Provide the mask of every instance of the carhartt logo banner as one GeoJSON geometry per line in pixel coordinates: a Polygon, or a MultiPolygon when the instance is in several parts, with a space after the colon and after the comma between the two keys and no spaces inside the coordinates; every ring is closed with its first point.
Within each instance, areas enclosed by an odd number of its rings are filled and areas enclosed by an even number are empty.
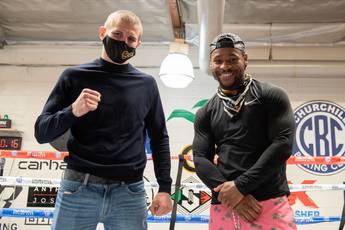
{"type": "MultiPolygon", "coordinates": [[[[345,155],[345,109],[334,103],[327,101],[311,101],[302,105],[295,110],[294,113],[296,124],[296,134],[293,147],[293,155],[297,156],[320,157],[343,156],[345,155]]],[[[326,175],[336,174],[345,169],[345,165],[328,165],[314,164],[312,165],[297,165],[302,169],[313,174],[326,175]]]]}

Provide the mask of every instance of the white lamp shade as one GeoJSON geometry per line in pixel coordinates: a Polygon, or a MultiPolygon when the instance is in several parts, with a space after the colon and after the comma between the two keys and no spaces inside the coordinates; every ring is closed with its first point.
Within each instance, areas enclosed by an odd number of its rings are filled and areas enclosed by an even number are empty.
{"type": "Polygon", "coordinates": [[[195,77],[194,78],[193,66],[190,60],[187,56],[187,55],[179,53],[170,53],[163,61],[160,67],[160,71],[159,74],[160,78],[164,84],[168,87],[175,88],[184,88],[188,86],[192,81],[195,77]]]}

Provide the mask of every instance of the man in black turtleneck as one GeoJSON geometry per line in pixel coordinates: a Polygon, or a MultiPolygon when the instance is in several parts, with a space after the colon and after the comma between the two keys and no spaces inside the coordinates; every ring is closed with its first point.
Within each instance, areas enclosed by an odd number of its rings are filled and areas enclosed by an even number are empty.
{"type": "Polygon", "coordinates": [[[195,122],[195,134],[193,142],[194,161],[197,174],[200,178],[212,191],[212,201],[209,226],[209,230],[252,229],[296,229],[293,219],[293,213],[287,199],[289,191],[286,175],[286,161],[291,154],[291,150],[295,125],[293,114],[289,100],[284,90],[270,84],[260,82],[245,73],[248,61],[244,43],[238,35],[228,33],[218,35],[210,46],[210,68],[214,77],[219,83],[218,92],[197,112],[195,122]],[[217,164],[213,162],[217,155],[217,164]]]}
{"type": "Polygon", "coordinates": [[[67,166],[57,197],[52,228],[56,230],[87,230],[95,229],[98,222],[103,222],[106,229],[117,229],[136,230],[147,229],[147,222],[146,199],[143,178],[143,173],[146,163],[145,143],[146,131],[150,137],[156,178],[159,185],[159,191],[153,200],[150,209],[153,215],[163,215],[171,211],[171,203],[170,192],[171,188],[169,139],[167,133],[164,114],[157,85],[153,77],[140,71],[128,63],[128,59],[135,55],[135,49],[140,45],[143,28],[140,20],[132,11],[120,10],[109,15],[104,25],[99,28],[99,36],[103,43],[101,57],[90,63],[68,68],[61,75],[35,124],[35,136],[39,143],[51,142],[69,129],[71,133],[67,144],[69,155],[65,159],[67,166]]]}

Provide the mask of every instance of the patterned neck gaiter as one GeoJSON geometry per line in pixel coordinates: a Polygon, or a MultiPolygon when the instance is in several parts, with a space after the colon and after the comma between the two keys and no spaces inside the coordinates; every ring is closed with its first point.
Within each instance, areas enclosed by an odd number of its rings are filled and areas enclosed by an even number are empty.
{"type": "Polygon", "coordinates": [[[219,86],[218,90],[217,95],[221,100],[223,104],[224,108],[224,112],[231,118],[235,117],[240,111],[243,106],[244,102],[245,96],[252,82],[252,78],[250,75],[246,74],[243,84],[243,88],[242,92],[234,96],[226,95],[219,86]]]}

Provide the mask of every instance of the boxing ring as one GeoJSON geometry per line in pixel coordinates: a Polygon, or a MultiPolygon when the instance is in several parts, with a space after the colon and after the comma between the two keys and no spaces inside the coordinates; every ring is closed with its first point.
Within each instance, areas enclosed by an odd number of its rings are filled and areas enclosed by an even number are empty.
{"type": "MultiPolygon", "coordinates": [[[[184,215],[176,214],[177,199],[174,199],[173,211],[171,215],[160,216],[160,217],[148,215],[148,223],[170,223],[170,229],[174,229],[175,222],[178,223],[208,223],[209,219],[209,215],[184,215]]],[[[32,186],[55,187],[60,187],[60,179],[38,178],[0,176],[0,186],[12,186],[15,191],[17,186],[32,186]]],[[[38,151],[22,151],[0,150],[0,160],[3,158],[20,158],[28,159],[32,158],[42,160],[56,160],[61,161],[64,157],[68,155],[68,152],[38,151]]],[[[24,208],[0,208],[0,217],[21,218],[53,218],[53,210],[24,208]]],[[[196,190],[209,190],[203,183],[181,183],[182,167],[183,162],[187,160],[191,161],[193,160],[191,156],[181,154],[181,155],[171,157],[172,160],[178,160],[179,164],[178,168],[177,177],[173,186],[172,190],[175,190],[175,195],[180,189],[184,188],[196,190]]],[[[345,156],[335,157],[300,157],[292,156],[288,159],[287,164],[301,164],[305,165],[310,164],[324,164],[328,165],[335,164],[345,164],[345,156]]],[[[292,194],[300,192],[315,191],[345,190],[345,184],[289,184],[289,187],[292,194]]],[[[298,225],[313,224],[328,222],[339,222],[343,225],[345,211],[343,206],[342,215],[338,216],[295,217],[295,223],[298,225]]],[[[145,189],[158,188],[158,184],[155,182],[145,182],[145,189]]],[[[147,155],[148,160],[152,160],[151,155],[147,155]]],[[[3,171],[1,164],[0,166],[0,170],[3,171]]]]}

